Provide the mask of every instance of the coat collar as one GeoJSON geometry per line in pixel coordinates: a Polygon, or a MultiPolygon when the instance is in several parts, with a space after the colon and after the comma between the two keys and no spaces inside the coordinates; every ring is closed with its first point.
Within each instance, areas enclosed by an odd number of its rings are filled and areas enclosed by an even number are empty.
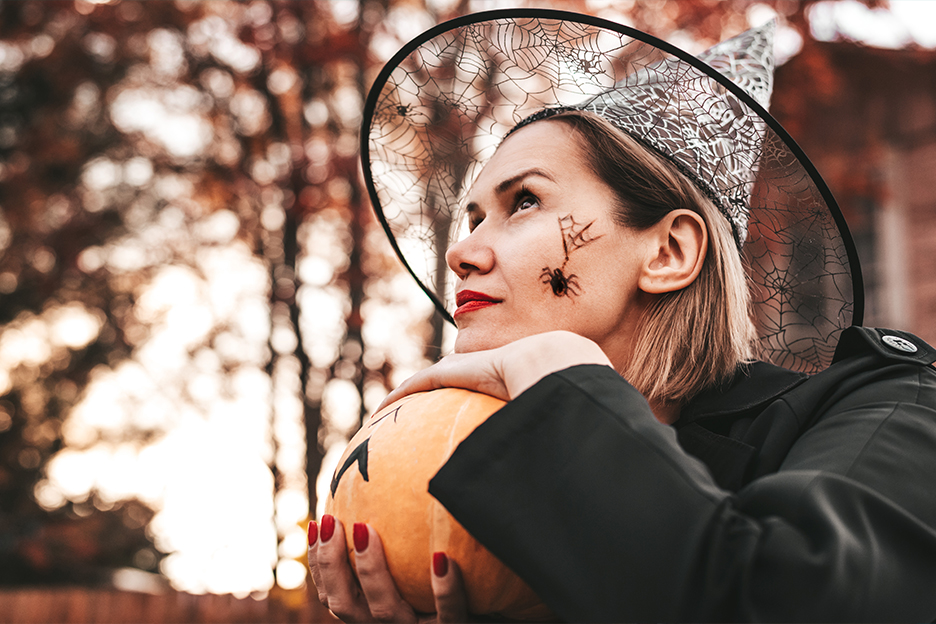
{"type": "Polygon", "coordinates": [[[740,413],[764,405],[807,379],[810,375],[789,370],[764,362],[755,362],[740,366],[734,376],[727,382],[718,387],[707,390],[694,397],[683,409],[678,420],[673,425],[678,428],[703,418],[740,413]]]}
{"type": "MultiPolygon", "coordinates": [[[[756,362],[739,366],[736,373],[730,380],[718,387],[704,391],[692,399],[683,409],[679,419],[673,424],[677,428],[703,418],[741,413],[756,407],[762,406],[806,380],[810,375],[789,370],[764,362],[756,362]]],[[[874,355],[888,360],[929,365],[936,360],[936,350],[919,338],[910,333],[897,330],[852,326],[843,332],[834,357],[835,363],[860,355],[874,355]]]]}

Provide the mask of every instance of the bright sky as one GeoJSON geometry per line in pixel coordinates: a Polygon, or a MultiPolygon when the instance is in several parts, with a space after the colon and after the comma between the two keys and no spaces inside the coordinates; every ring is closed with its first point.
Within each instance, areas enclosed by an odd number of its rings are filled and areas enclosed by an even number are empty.
{"type": "Polygon", "coordinates": [[[876,47],[901,48],[913,42],[924,47],[936,47],[936,0],[890,0],[890,10],[872,9],[856,1],[838,1],[820,2],[811,9],[810,18],[814,36],[821,40],[833,40],[837,32],[876,47]]]}

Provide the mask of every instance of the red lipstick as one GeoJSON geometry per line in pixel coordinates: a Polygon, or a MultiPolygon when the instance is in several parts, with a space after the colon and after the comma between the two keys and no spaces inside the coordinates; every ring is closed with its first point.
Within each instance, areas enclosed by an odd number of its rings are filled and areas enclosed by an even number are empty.
{"type": "Polygon", "coordinates": [[[456,302],[457,308],[454,313],[454,316],[481,309],[501,302],[502,300],[494,298],[486,294],[469,290],[463,290],[456,293],[456,302]]]}

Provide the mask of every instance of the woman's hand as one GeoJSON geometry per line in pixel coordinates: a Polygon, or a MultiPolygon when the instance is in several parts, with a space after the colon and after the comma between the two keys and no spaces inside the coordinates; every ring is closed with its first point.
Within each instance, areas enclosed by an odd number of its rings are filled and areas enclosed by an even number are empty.
{"type": "Polygon", "coordinates": [[[435,364],[419,372],[401,384],[384,399],[381,408],[409,394],[445,387],[463,388],[483,393],[507,401],[511,400],[548,374],[579,364],[596,364],[611,365],[610,360],[595,342],[573,333],[565,331],[554,331],[522,338],[497,349],[447,355],[435,364]]]}
{"type": "Polygon", "coordinates": [[[320,601],[344,622],[401,622],[405,623],[428,622],[467,622],[466,599],[458,566],[443,553],[435,553],[432,561],[427,563],[431,568],[430,575],[437,613],[429,615],[418,614],[400,596],[388,570],[380,538],[373,528],[365,524],[357,524],[353,527],[357,580],[348,559],[343,526],[333,516],[324,515],[320,526],[312,521],[309,526],[308,563],[320,601]]]}

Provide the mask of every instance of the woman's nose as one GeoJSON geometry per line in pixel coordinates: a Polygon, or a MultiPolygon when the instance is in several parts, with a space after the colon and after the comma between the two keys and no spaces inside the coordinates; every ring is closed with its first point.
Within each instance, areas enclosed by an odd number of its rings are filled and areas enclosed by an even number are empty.
{"type": "Polygon", "coordinates": [[[460,278],[464,279],[470,272],[487,273],[493,267],[494,261],[493,251],[484,236],[479,230],[483,226],[479,226],[467,237],[451,245],[446,253],[446,261],[451,270],[460,278]]]}

